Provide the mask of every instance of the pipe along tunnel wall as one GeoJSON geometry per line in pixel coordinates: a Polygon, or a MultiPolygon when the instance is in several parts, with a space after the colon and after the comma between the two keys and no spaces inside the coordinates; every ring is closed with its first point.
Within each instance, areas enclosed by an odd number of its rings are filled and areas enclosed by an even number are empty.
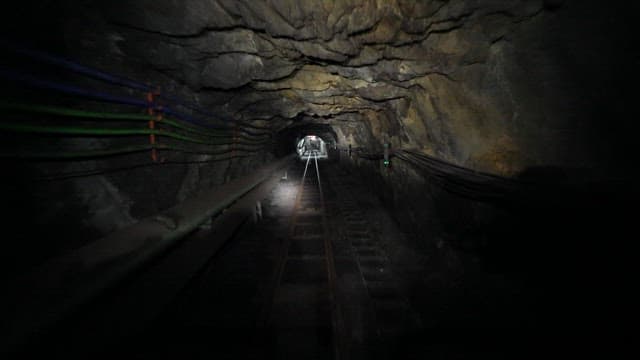
{"type": "Polygon", "coordinates": [[[631,212],[624,210],[636,204],[635,169],[629,162],[634,153],[635,85],[638,81],[632,21],[637,5],[604,4],[596,1],[377,1],[188,1],[24,2],[8,6],[2,15],[0,86],[3,228],[7,235],[2,260],[1,279],[10,283],[51,260],[89,247],[206,191],[220,189],[295,151],[295,140],[312,133],[338,146],[328,155],[364,193],[359,204],[371,197],[381,201],[365,211],[374,218],[389,214],[393,225],[374,221],[402,289],[422,320],[424,331],[407,336],[407,342],[466,343],[489,341],[470,329],[525,328],[514,344],[534,333],[553,343],[567,329],[569,345],[584,335],[609,340],[623,334],[604,334],[602,329],[624,329],[630,264],[631,212]],[[446,332],[458,328],[460,336],[446,332]]]}

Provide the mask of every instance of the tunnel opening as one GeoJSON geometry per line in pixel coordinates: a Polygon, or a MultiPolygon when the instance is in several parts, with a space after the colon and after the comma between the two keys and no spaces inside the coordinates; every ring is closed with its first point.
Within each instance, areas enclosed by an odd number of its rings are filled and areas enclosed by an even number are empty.
{"type": "Polygon", "coordinates": [[[328,159],[328,151],[326,142],[322,138],[315,135],[306,135],[298,141],[296,147],[296,151],[300,160],[305,161],[311,158],[322,160],[328,159]]]}
{"type": "Polygon", "coordinates": [[[274,151],[277,156],[285,156],[289,154],[294,153],[300,156],[300,152],[306,146],[304,141],[307,136],[311,135],[315,136],[314,145],[319,145],[321,140],[326,154],[326,159],[334,160],[335,156],[334,152],[339,148],[338,136],[333,126],[329,124],[322,124],[312,123],[305,121],[300,121],[287,126],[280,130],[274,135],[275,145],[274,151]]]}

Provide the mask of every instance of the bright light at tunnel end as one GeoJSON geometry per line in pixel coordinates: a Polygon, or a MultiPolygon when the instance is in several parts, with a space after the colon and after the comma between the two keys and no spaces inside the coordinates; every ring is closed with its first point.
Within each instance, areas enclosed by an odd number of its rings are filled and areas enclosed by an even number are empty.
{"type": "Polygon", "coordinates": [[[325,142],[322,138],[317,136],[313,134],[309,134],[300,139],[299,140],[296,147],[296,151],[300,160],[306,160],[311,157],[318,159],[328,159],[328,154],[327,147],[325,142]]]}

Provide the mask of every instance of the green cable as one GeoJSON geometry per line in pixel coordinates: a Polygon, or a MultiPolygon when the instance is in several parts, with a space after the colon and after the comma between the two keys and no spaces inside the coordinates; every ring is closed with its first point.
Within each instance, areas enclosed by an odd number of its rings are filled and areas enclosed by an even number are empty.
{"type": "Polygon", "coordinates": [[[53,153],[49,152],[37,153],[26,153],[22,152],[16,153],[0,153],[0,158],[38,159],[58,159],[81,158],[103,157],[128,154],[150,150],[153,148],[149,145],[144,145],[142,146],[135,146],[117,149],[105,150],[88,150],[80,152],[65,152],[53,153]]]}
{"type": "Polygon", "coordinates": [[[48,152],[36,153],[30,152],[8,153],[0,153],[0,158],[32,159],[55,160],[59,159],[62,160],[87,158],[106,157],[149,151],[153,149],[179,152],[195,154],[210,155],[220,155],[234,152],[239,153],[253,153],[261,151],[261,149],[227,149],[219,151],[194,150],[179,146],[162,144],[153,146],[151,145],[135,146],[113,149],[60,152],[54,153],[48,152]]]}
{"type": "Polygon", "coordinates": [[[253,153],[248,155],[236,155],[205,160],[185,161],[180,161],[172,160],[160,162],[146,162],[125,167],[102,169],[83,171],[79,171],[60,173],[38,178],[32,179],[34,181],[51,181],[62,180],[81,177],[88,177],[97,175],[101,175],[123,171],[129,171],[138,168],[161,165],[179,165],[200,164],[224,161],[242,158],[249,158],[255,156],[253,153]]]}
{"type": "MultiPolygon", "coordinates": [[[[138,121],[149,121],[151,116],[143,114],[121,113],[91,112],[91,111],[77,110],[73,109],[30,104],[8,103],[0,100],[0,109],[20,110],[22,111],[42,113],[57,115],[95,119],[129,120],[138,121]]],[[[186,126],[171,118],[163,118],[162,122],[180,129],[188,131],[206,132],[210,131],[215,132],[210,130],[201,130],[188,126],[186,126]]]]}
{"type": "MultiPolygon", "coordinates": [[[[12,103],[0,100],[0,109],[17,110],[66,116],[87,118],[92,119],[102,119],[140,121],[147,121],[151,120],[149,115],[142,114],[120,113],[113,113],[86,111],[67,108],[30,104],[12,103]]],[[[159,122],[190,132],[201,134],[204,133],[213,137],[228,137],[232,135],[232,132],[227,130],[214,130],[185,125],[175,119],[168,117],[164,117],[159,122]]],[[[253,136],[257,137],[264,136],[270,134],[264,133],[253,136]]],[[[243,138],[246,136],[238,136],[243,138]]]]}
{"type": "MultiPolygon", "coordinates": [[[[159,136],[163,136],[187,142],[211,145],[230,145],[235,142],[223,142],[207,141],[161,129],[152,129],[144,128],[140,129],[134,128],[119,129],[99,128],[58,127],[52,127],[36,125],[17,124],[5,123],[0,123],[0,130],[10,131],[24,133],[59,134],[65,135],[116,136],[149,135],[153,134],[159,136]]],[[[237,141],[236,143],[260,144],[267,141],[249,140],[237,141]]]]}

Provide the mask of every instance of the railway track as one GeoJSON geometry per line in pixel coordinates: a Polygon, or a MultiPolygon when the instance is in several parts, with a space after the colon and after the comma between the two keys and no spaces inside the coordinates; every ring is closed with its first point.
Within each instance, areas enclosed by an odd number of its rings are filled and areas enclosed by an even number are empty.
{"type": "Polygon", "coordinates": [[[261,317],[261,327],[270,329],[275,338],[277,358],[333,359],[344,359],[344,333],[340,305],[336,297],[336,272],[333,245],[333,233],[329,227],[322,184],[317,157],[307,157],[301,179],[290,219],[288,235],[281,244],[274,278],[272,282],[271,290],[261,317]]]}
{"type": "Polygon", "coordinates": [[[297,162],[288,168],[289,179],[281,182],[265,202],[265,219],[256,223],[248,222],[187,286],[165,313],[155,321],[151,331],[132,340],[140,357],[161,354],[218,354],[226,358],[277,359],[380,359],[393,358],[394,341],[418,326],[415,315],[396,285],[382,241],[372,226],[373,220],[362,198],[367,196],[356,182],[335,164],[317,161],[312,157],[305,162],[297,162]]]}
{"type": "Polygon", "coordinates": [[[363,340],[365,347],[377,349],[376,354],[377,358],[387,358],[385,352],[390,350],[389,345],[405,334],[418,329],[422,326],[421,321],[400,289],[392,271],[385,247],[379,234],[374,230],[370,219],[364,211],[364,207],[353,194],[359,193],[355,188],[362,184],[355,184],[349,175],[340,169],[334,169],[329,180],[336,199],[333,212],[338,220],[337,227],[340,231],[341,242],[351,250],[352,259],[356,262],[360,281],[366,291],[364,306],[368,308],[367,313],[371,320],[367,322],[369,337],[363,340]]]}
{"type": "Polygon", "coordinates": [[[392,355],[394,342],[405,334],[421,327],[417,316],[397,286],[384,248],[377,234],[372,230],[371,221],[354,195],[358,185],[351,182],[350,177],[335,165],[325,163],[325,178],[321,177],[317,159],[311,158],[297,169],[302,175],[289,221],[288,236],[281,242],[275,274],[261,318],[261,325],[275,338],[276,358],[335,359],[354,359],[387,358],[392,355]]]}

